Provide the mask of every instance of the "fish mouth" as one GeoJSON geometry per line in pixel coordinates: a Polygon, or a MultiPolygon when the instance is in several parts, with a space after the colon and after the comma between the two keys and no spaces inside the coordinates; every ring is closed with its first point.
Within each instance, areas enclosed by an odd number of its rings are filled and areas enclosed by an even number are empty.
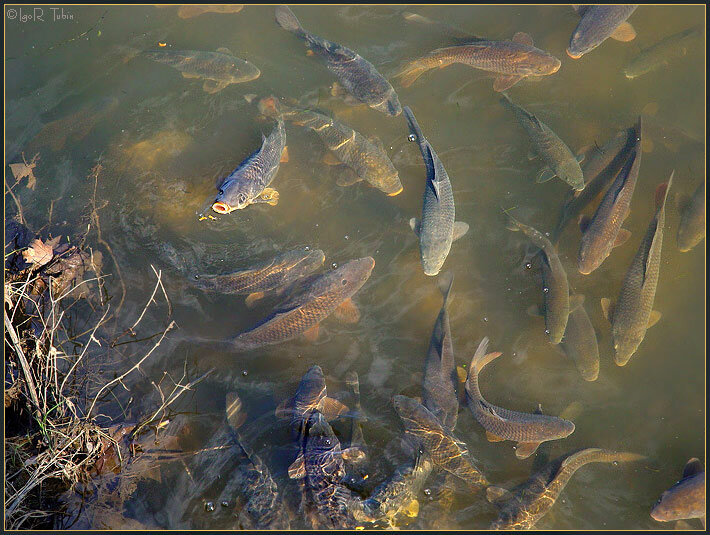
{"type": "Polygon", "coordinates": [[[582,57],[584,53],[580,52],[572,52],[568,47],[567,52],[568,56],[572,58],[573,59],[578,59],[582,57]]]}
{"type": "Polygon", "coordinates": [[[214,203],[213,203],[211,208],[216,212],[220,214],[225,214],[229,213],[234,210],[227,204],[223,202],[219,201],[214,203]]]}
{"type": "Polygon", "coordinates": [[[392,193],[389,193],[386,195],[391,196],[395,196],[399,194],[403,191],[403,186],[401,186],[398,190],[392,193]]]}

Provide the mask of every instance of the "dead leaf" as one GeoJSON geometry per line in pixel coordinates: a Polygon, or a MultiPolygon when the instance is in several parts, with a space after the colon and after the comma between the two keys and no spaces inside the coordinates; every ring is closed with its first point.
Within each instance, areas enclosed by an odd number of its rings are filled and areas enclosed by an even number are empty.
{"type": "Polygon", "coordinates": [[[40,239],[33,240],[27,250],[22,252],[25,261],[34,265],[33,267],[40,267],[48,263],[54,257],[54,248],[59,242],[61,236],[58,236],[53,239],[46,242],[44,242],[40,239]]]}
{"type": "Polygon", "coordinates": [[[14,177],[15,177],[18,182],[28,176],[27,188],[34,190],[36,183],[36,178],[33,173],[33,169],[36,167],[39,154],[37,152],[29,164],[25,159],[23,154],[23,163],[17,163],[9,164],[14,177]]]}

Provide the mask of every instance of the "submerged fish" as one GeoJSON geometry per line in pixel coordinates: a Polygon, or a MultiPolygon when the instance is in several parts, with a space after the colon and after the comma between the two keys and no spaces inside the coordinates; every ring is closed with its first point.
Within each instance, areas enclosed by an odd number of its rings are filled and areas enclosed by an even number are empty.
{"type": "Polygon", "coordinates": [[[593,201],[610,182],[614,180],[640,135],[636,128],[632,127],[618,133],[608,141],[600,147],[596,146],[587,152],[581,166],[585,182],[585,188],[581,191],[570,191],[563,203],[557,225],[551,234],[550,239],[552,243],[556,243],[568,222],[574,219],[593,201]]]}
{"type": "Polygon", "coordinates": [[[363,491],[369,476],[367,472],[367,447],[363,436],[362,425],[363,418],[360,400],[360,387],[359,378],[357,372],[351,371],[346,376],[346,384],[353,390],[353,409],[349,415],[352,421],[351,426],[350,442],[347,454],[343,456],[346,463],[347,471],[344,483],[350,488],[358,492],[363,491]]]}
{"type": "Polygon", "coordinates": [[[540,248],[540,252],[543,298],[543,306],[539,309],[545,319],[546,332],[553,344],[559,344],[564,336],[570,311],[581,304],[580,297],[570,301],[568,278],[555,247],[548,238],[535,229],[518,221],[508,214],[509,219],[511,223],[509,229],[515,231],[521,231],[530,238],[534,245],[540,248]]]}
{"type": "Polygon", "coordinates": [[[350,299],[364,284],[369,277],[375,264],[374,258],[366,257],[346,263],[328,273],[316,277],[277,307],[267,318],[254,327],[229,339],[226,344],[234,351],[244,351],[289,340],[304,333],[310,339],[317,338],[320,322],[334,312],[344,321],[355,322],[359,320],[359,311],[350,299]]]}
{"type": "Polygon", "coordinates": [[[203,90],[209,93],[217,93],[229,85],[250,81],[259,77],[261,73],[257,67],[245,60],[235,57],[229,49],[219,48],[216,52],[204,51],[153,50],[144,52],[144,56],[155,61],[169,65],[182,73],[184,78],[197,78],[204,79],[203,90]]]}
{"type": "Polygon", "coordinates": [[[637,252],[625,276],[618,299],[613,307],[607,298],[602,299],[602,306],[605,317],[611,322],[616,364],[622,367],[626,364],[643,340],[647,329],[655,324],[661,317],[660,311],[652,311],[659,274],[661,252],[665,219],[665,204],[673,177],[673,172],[667,183],[661,184],[656,191],[656,211],[650,223],[637,252]]]}
{"type": "Polygon", "coordinates": [[[468,450],[462,442],[453,437],[449,431],[443,428],[439,421],[429,410],[412,398],[397,394],[393,399],[394,407],[401,419],[407,433],[417,439],[434,464],[468,483],[472,487],[486,486],[488,482],[482,473],[476,467],[468,456],[468,450]]]}
{"type": "Polygon", "coordinates": [[[688,252],[705,238],[705,179],[699,185],[691,197],[681,197],[679,201],[679,205],[681,217],[677,235],[677,239],[678,249],[682,252],[688,252]]]}
{"type": "Polygon", "coordinates": [[[545,182],[557,176],[576,190],[583,190],[585,186],[583,174],[579,162],[584,157],[576,157],[565,143],[546,125],[535,116],[511,101],[507,94],[503,93],[502,103],[510,108],[514,113],[518,121],[528,134],[534,150],[544,162],[545,166],[537,177],[536,182],[545,182]]]}
{"type": "Polygon", "coordinates": [[[500,487],[491,486],[487,488],[487,499],[499,508],[499,517],[491,524],[491,529],[501,530],[524,529],[531,529],[553,506],[560,494],[576,471],[584,465],[595,462],[615,463],[641,460],[645,457],[634,453],[617,452],[595,448],[588,448],[570,454],[566,454],[552,461],[536,472],[524,483],[509,491],[500,487]]]}
{"type": "Polygon", "coordinates": [[[465,386],[467,403],[476,420],[484,427],[488,440],[492,442],[506,440],[510,440],[518,442],[515,453],[517,458],[524,459],[533,454],[542,442],[564,438],[570,435],[575,429],[574,423],[562,418],[535,413],[523,413],[502,408],[491,404],[484,399],[480,390],[478,382],[478,376],[481,370],[494,359],[503,354],[499,352],[485,354],[489,341],[487,337],[482,340],[471,361],[465,386]]]}
{"type": "Polygon", "coordinates": [[[397,519],[402,515],[413,517],[417,516],[419,511],[419,504],[418,497],[426,481],[435,466],[427,453],[421,453],[411,462],[399,466],[391,477],[374,489],[371,495],[362,504],[362,508],[353,513],[356,519],[363,522],[384,522],[389,526],[396,526],[397,519]]]}
{"type": "Polygon", "coordinates": [[[235,393],[228,393],[226,399],[226,413],[232,439],[247,461],[241,468],[240,493],[246,501],[241,508],[238,515],[239,529],[289,529],[289,521],[284,504],[268,468],[258,456],[246,449],[237,430],[245,418],[239,396],[235,393]]]}
{"type": "Polygon", "coordinates": [[[629,41],[635,39],[636,33],[632,26],[625,21],[636,9],[638,5],[593,5],[584,7],[580,13],[581,19],[572,34],[567,52],[571,58],[578,59],[598,46],[609,37],[621,41],[629,41]]]}
{"type": "Polygon", "coordinates": [[[305,430],[305,435],[301,452],[289,468],[289,476],[293,479],[303,479],[306,492],[315,505],[322,525],[330,529],[341,529],[354,528],[356,523],[351,512],[357,499],[342,483],[345,473],[340,443],[324,416],[316,410],[308,418],[305,430]]]}
{"type": "Polygon", "coordinates": [[[562,349],[574,362],[583,379],[587,381],[594,381],[598,378],[599,370],[599,350],[595,331],[582,303],[570,312],[564,337],[560,345],[562,349]]]}
{"type": "Polygon", "coordinates": [[[343,123],[314,111],[287,107],[272,97],[260,100],[259,105],[260,111],[266,116],[278,116],[295,124],[315,131],[330,151],[327,163],[344,167],[337,182],[341,186],[348,186],[363,180],[390,196],[398,195],[403,189],[397,170],[392,163],[381,141],[376,137],[368,138],[352,129],[343,123]]]}
{"type": "Polygon", "coordinates": [[[497,75],[493,85],[494,90],[502,92],[528,76],[540,76],[553,74],[559,70],[561,63],[559,59],[533,46],[533,39],[527,33],[517,32],[511,41],[495,41],[473,38],[471,43],[438,49],[409,63],[395,76],[401,78],[402,87],[408,87],[426,71],[436,68],[441,68],[457,63],[468,65],[474,68],[494,73],[497,75]]]}
{"type": "Polygon", "coordinates": [[[246,304],[250,305],[255,301],[262,298],[266,292],[282,288],[311,273],[323,264],[325,256],[322,250],[306,247],[293,250],[280,254],[268,261],[246,269],[220,275],[200,275],[196,277],[192,284],[204,290],[226,294],[247,294],[246,304]]]}
{"type": "Polygon", "coordinates": [[[447,173],[436,153],[424,136],[410,108],[405,106],[404,112],[411,133],[409,139],[418,143],[426,169],[426,178],[421,221],[411,218],[410,225],[419,238],[421,259],[425,275],[432,276],[438,274],[448,255],[453,241],[466,234],[469,228],[468,224],[463,222],[455,222],[455,208],[452,187],[447,173]]]}
{"type": "Polygon", "coordinates": [[[307,32],[290,9],[286,6],[276,6],[276,20],[279,25],[304,40],[311,51],[325,62],[328,69],[333,72],[347,92],[370,107],[391,116],[396,116],[401,113],[402,108],[396,93],[388,81],[375,68],[372,64],[353,51],[341,45],[331,42],[307,32]]]}
{"type": "Polygon", "coordinates": [[[456,392],[457,378],[447,306],[448,298],[453,281],[453,273],[446,273],[440,278],[439,287],[443,297],[443,304],[435,323],[425,361],[422,391],[422,403],[441,423],[448,431],[453,431],[456,425],[458,414],[458,400],[456,392]]]}
{"type": "Polygon", "coordinates": [[[702,44],[703,31],[701,27],[694,27],[672,35],[665,38],[659,42],[641,51],[638,56],[632,59],[624,69],[624,73],[627,78],[632,79],[656,70],[668,65],[673,60],[685,56],[691,48],[696,47],[702,44]]]}
{"type": "Polygon", "coordinates": [[[634,147],[630,150],[625,164],[607,191],[592,217],[584,216],[580,219],[580,227],[582,234],[578,256],[578,266],[579,272],[586,275],[597,269],[608,256],[613,248],[622,244],[630,237],[630,231],[620,228],[629,213],[631,201],[637,181],[641,159],[641,118],[637,127],[638,136],[634,147]]]}
{"type": "Polygon", "coordinates": [[[262,136],[262,146],[240,163],[238,167],[229,175],[221,180],[218,185],[218,194],[212,206],[213,211],[222,214],[226,214],[256,203],[266,203],[272,206],[278,204],[279,194],[275,189],[268,187],[276,176],[286,148],[286,135],[283,121],[279,118],[276,129],[267,137],[262,136]]]}
{"type": "Polygon", "coordinates": [[[651,511],[651,517],[655,520],[663,522],[695,518],[699,518],[705,528],[706,507],[705,502],[705,470],[698,458],[692,458],[687,462],[683,471],[682,478],[669,489],[663,493],[651,511]]]}
{"type": "Polygon", "coordinates": [[[244,5],[237,4],[223,5],[225,4],[213,5],[206,4],[204,5],[181,5],[178,10],[178,16],[183,19],[187,19],[195,17],[205,13],[218,13],[222,14],[231,13],[237,13],[243,9],[244,5]]]}

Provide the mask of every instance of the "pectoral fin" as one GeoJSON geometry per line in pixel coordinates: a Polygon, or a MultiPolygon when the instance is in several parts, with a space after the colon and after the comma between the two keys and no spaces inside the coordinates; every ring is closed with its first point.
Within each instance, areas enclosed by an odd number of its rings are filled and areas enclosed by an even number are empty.
{"type": "Polygon", "coordinates": [[[185,72],[183,72],[181,73],[184,78],[189,79],[199,78],[199,75],[194,74],[185,72]]]}
{"type": "Polygon", "coordinates": [[[420,234],[420,222],[415,218],[411,218],[409,221],[410,227],[417,236],[418,238],[420,234]]]}
{"type": "Polygon", "coordinates": [[[365,451],[359,447],[354,446],[345,449],[341,452],[343,460],[354,463],[364,460],[366,456],[365,451]]]}
{"type": "Polygon", "coordinates": [[[318,339],[319,329],[319,324],[315,324],[314,326],[304,332],[303,335],[308,341],[313,342],[318,339]]]}
{"type": "Polygon", "coordinates": [[[264,296],[264,292],[255,292],[248,295],[245,300],[245,304],[250,308],[254,305],[256,301],[263,298],[264,296]]]}
{"type": "Polygon", "coordinates": [[[412,500],[407,506],[405,510],[405,513],[408,517],[413,518],[418,516],[419,510],[419,503],[417,499],[412,499],[412,500]]]}
{"type": "Polygon", "coordinates": [[[360,313],[358,307],[353,303],[351,299],[346,299],[348,300],[343,301],[334,312],[334,316],[341,321],[348,323],[357,323],[360,318],[360,313]]]}
{"type": "Polygon", "coordinates": [[[696,474],[704,471],[703,465],[698,458],[692,458],[687,462],[685,466],[682,474],[682,478],[690,477],[696,474]]]}
{"type": "Polygon", "coordinates": [[[289,161],[289,155],[288,148],[289,147],[285,146],[282,153],[280,160],[280,163],[284,163],[289,161]]]}
{"type": "Polygon", "coordinates": [[[288,398],[279,404],[275,410],[275,416],[280,419],[290,419],[292,411],[293,405],[293,398],[288,398]]]}
{"type": "Polygon", "coordinates": [[[601,298],[601,306],[603,315],[608,322],[611,323],[613,319],[614,306],[611,303],[610,298],[601,298]]]}
{"type": "Polygon", "coordinates": [[[321,400],[319,409],[327,421],[331,421],[335,419],[339,416],[349,411],[348,407],[339,401],[333,398],[326,397],[321,400]]]}
{"type": "Polygon", "coordinates": [[[527,458],[535,452],[541,443],[539,442],[518,442],[516,449],[515,454],[518,459],[523,459],[527,458]]]}
{"type": "Polygon", "coordinates": [[[488,431],[486,431],[486,439],[490,442],[500,442],[506,440],[488,431]]]}
{"type": "Polygon", "coordinates": [[[305,465],[305,461],[303,453],[299,453],[299,455],[293,463],[289,466],[288,471],[289,478],[294,479],[300,479],[304,478],[306,474],[305,465]]]}
{"type": "Polygon", "coordinates": [[[578,154],[576,157],[577,162],[580,163],[584,161],[585,159],[585,153],[580,153],[582,154],[578,154]]]}
{"type": "Polygon", "coordinates": [[[536,183],[543,183],[548,181],[557,176],[555,172],[548,167],[544,167],[538,174],[535,180],[536,183]]]}
{"type": "Polygon", "coordinates": [[[456,241],[467,233],[469,229],[469,225],[464,222],[455,222],[453,228],[452,241],[456,241]]]}
{"type": "Polygon", "coordinates": [[[660,320],[662,316],[661,312],[654,310],[653,310],[650,315],[649,320],[647,325],[647,329],[653,326],[660,320]]]}
{"type": "Polygon", "coordinates": [[[359,182],[363,180],[360,176],[358,176],[354,170],[349,167],[345,165],[341,165],[336,168],[338,176],[336,180],[336,184],[341,187],[345,187],[350,186],[359,182]]]}
{"type": "Polygon", "coordinates": [[[322,160],[324,164],[329,165],[336,166],[341,165],[344,163],[332,152],[328,152],[324,155],[322,160]]]}
{"type": "Polygon", "coordinates": [[[494,486],[489,486],[486,490],[486,496],[488,501],[493,504],[511,499],[513,495],[506,489],[500,487],[494,486]]]}
{"type": "Polygon", "coordinates": [[[213,94],[218,92],[225,88],[229,84],[224,82],[220,82],[212,80],[205,80],[203,84],[203,90],[208,93],[213,94]]]}
{"type": "Polygon", "coordinates": [[[498,92],[504,91],[508,89],[520,81],[524,76],[497,76],[493,83],[493,89],[498,92]]]}
{"type": "Polygon", "coordinates": [[[582,295],[577,294],[569,297],[569,311],[572,312],[584,304],[584,296],[582,295]]]}
{"type": "Polygon", "coordinates": [[[620,229],[614,242],[612,247],[617,247],[625,243],[630,238],[631,234],[631,232],[627,230],[622,228],[623,229],[620,229]]]}
{"type": "Polygon", "coordinates": [[[265,188],[259,197],[260,200],[272,206],[278,205],[279,195],[278,191],[272,188],[265,188]]]}
{"type": "Polygon", "coordinates": [[[631,24],[627,22],[624,22],[618,26],[615,31],[611,34],[610,38],[623,42],[628,42],[633,40],[637,35],[635,30],[631,24]]]}
{"type": "Polygon", "coordinates": [[[513,36],[512,41],[530,46],[534,46],[533,40],[531,36],[524,32],[518,32],[513,36]]]}

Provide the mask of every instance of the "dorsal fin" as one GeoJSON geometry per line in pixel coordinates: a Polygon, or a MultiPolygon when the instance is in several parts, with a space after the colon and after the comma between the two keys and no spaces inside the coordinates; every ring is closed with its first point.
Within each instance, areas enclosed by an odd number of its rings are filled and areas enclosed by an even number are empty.
{"type": "Polygon", "coordinates": [[[690,477],[694,475],[699,473],[704,472],[704,467],[698,458],[691,458],[686,464],[683,471],[682,476],[684,478],[690,477]]]}
{"type": "Polygon", "coordinates": [[[533,40],[531,36],[524,32],[518,32],[513,36],[512,41],[530,46],[534,46],[533,40]]]}

